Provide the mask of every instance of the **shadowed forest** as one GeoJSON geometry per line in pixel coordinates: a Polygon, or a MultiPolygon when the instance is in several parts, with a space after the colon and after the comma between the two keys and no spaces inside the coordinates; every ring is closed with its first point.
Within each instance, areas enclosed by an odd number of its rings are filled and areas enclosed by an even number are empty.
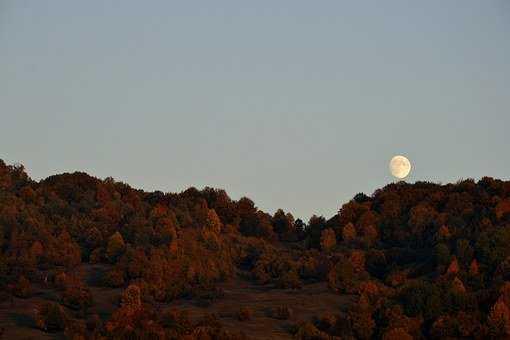
{"type": "Polygon", "coordinates": [[[0,159],[0,332],[5,339],[405,339],[507,338],[510,333],[510,182],[486,177],[477,182],[470,179],[444,185],[425,182],[390,184],[368,196],[361,193],[339,207],[338,213],[330,218],[315,216],[304,222],[281,210],[272,215],[259,210],[250,198],[232,200],[224,190],[190,188],[181,193],[145,192],[110,178],[102,180],[80,172],[52,176],[38,182],[30,179],[22,166],[7,165],[0,159]]]}

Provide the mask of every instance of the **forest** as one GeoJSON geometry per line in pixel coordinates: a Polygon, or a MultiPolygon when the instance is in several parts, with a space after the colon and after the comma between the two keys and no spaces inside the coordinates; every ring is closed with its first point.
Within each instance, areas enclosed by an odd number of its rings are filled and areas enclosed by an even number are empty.
{"type": "Polygon", "coordinates": [[[359,193],[348,202],[339,204],[338,213],[328,218],[315,215],[305,222],[282,210],[269,214],[260,210],[250,198],[231,199],[224,190],[206,187],[202,190],[190,188],[180,193],[146,192],[110,178],[102,180],[81,172],[58,174],[39,181],[32,180],[21,165],[9,165],[0,160],[0,332],[5,339],[264,339],[464,339],[510,338],[510,182],[487,177],[478,180],[466,179],[453,184],[439,184],[427,182],[391,183],[369,195],[359,193]],[[253,295],[267,297],[264,307],[253,295]]]}

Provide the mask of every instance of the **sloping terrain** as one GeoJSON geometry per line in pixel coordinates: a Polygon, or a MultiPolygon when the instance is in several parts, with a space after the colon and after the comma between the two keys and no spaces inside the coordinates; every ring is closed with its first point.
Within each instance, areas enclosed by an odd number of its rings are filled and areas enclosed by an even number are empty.
{"type": "MultiPolygon", "coordinates": [[[[224,297],[206,306],[202,306],[197,299],[179,299],[171,303],[161,303],[157,305],[160,310],[171,309],[177,309],[188,312],[190,319],[197,321],[209,314],[217,315],[224,326],[228,330],[235,331],[241,329],[249,338],[258,339],[288,339],[293,338],[289,330],[293,325],[302,321],[312,321],[317,315],[328,314],[335,314],[342,310],[346,310],[353,300],[351,296],[333,293],[325,283],[306,284],[300,289],[291,290],[285,289],[275,289],[269,286],[260,286],[249,281],[238,278],[218,285],[224,292],[224,297]],[[287,306],[292,313],[288,319],[280,320],[271,316],[271,310],[281,306],[287,306]],[[249,320],[240,321],[237,316],[240,309],[249,306],[253,313],[249,320]]],[[[34,307],[48,301],[59,301],[57,291],[39,286],[35,286],[32,297],[24,299],[13,297],[0,302],[0,329],[4,330],[3,339],[65,339],[64,332],[47,333],[37,328],[34,320],[35,314],[34,307]]],[[[101,265],[84,265],[74,269],[84,280],[91,283],[90,289],[95,303],[88,311],[89,314],[98,314],[106,321],[118,307],[122,289],[117,288],[101,287],[94,285],[101,273],[108,268],[101,265]]],[[[67,309],[68,314],[74,314],[73,310],[67,309]]]]}
{"type": "Polygon", "coordinates": [[[281,210],[271,215],[258,209],[248,197],[233,201],[223,190],[190,188],[180,193],[145,192],[109,178],[102,180],[80,172],[53,176],[37,182],[30,179],[22,166],[10,166],[0,161],[0,322],[5,338],[136,339],[219,339],[223,340],[284,338],[317,339],[506,338],[510,333],[510,182],[486,177],[477,182],[469,179],[446,185],[424,182],[390,184],[369,196],[361,193],[340,207],[339,212],[330,218],[314,216],[306,223],[281,210]]]}

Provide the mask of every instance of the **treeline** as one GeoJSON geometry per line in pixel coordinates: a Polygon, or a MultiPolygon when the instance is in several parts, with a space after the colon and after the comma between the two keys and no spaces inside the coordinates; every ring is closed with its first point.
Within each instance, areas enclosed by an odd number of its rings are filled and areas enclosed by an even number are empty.
{"type": "Polygon", "coordinates": [[[314,216],[306,223],[281,210],[272,215],[259,210],[248,197],[233,201],[223,190],[191,188],[181,193],[144,192],[109,178],[101,180],[82,173],[55,175],[39,182],[31,180],[21,166],[9,166],[0,160],[0,289],[5,296],[31,297],[34,285],[50,287],[60,292],[60,301],[39,306],[35,319],[37,326],[46,331],[64,330],[69,337],[98,338],[203,338],[232,339],[243,338],[243,334],[231,334],[223,329],[219,320],[214,315],[195,324],[179,312],[159,313],[155,310],[157,303],[187,297],[199,300],[206,307],[224,294],[217,284],[237,275],[242,275],[263,285],[284,289],[298,289],[307,283],[324,281],[338,294],[354,294],[359,301],[346,312],[333,315],[317,315],[317,319],[294,325],[294,337],[303,339],[358,338],[406,339],[459,337],[492,338],[510,336],[510,183],[486,177],[477,182],[471,180],[445,185],[424,182],[391,184],[369,196],[359,193],[330,219],[314,216]],[[83,264],[98,264],[106,268],[100,279],[100,285],[125,288],[118,310],[107,320],[87,312],[94,303],[90,288],[74,271],[83,264]]]}

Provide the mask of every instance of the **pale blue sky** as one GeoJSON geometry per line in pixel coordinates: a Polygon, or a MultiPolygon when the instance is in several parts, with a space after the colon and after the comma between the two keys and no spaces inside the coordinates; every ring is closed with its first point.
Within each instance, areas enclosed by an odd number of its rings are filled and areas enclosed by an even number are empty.
{"type": "Polygon", "coordinates": [[[180,191],[190,186],[224,188],[235,199],[248,194],[261,209],[271,212],[280,207],[306,219],[313,213],[330,216],[357,192],[369,193],[391,181],[387,163],[393,154],[406,154],[416,167],[409,180],[449,181],[486,175],[508,179],[510,166],[510,0],[346,1],[310,1],[290,0],[142,1],[0,0],[0,157],[9,163],[22,162],[35,180],[64,171],[84,170],[99,177],[110,176],[146,190],[180,191]]]}

